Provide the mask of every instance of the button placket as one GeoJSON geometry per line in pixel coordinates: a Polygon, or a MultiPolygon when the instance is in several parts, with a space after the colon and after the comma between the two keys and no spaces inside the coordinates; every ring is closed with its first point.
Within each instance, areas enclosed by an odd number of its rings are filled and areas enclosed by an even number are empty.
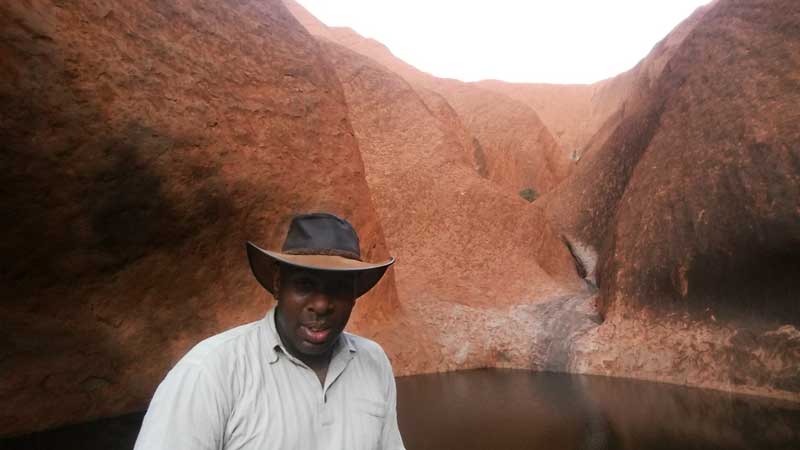
{"type": "Polygon", "coordinates": [[[323,427],[333,425],[333,415],[331,412],[332,406],[326,401],[327,391],[323,387],[319,403],[320,413],[321,422],[323,427]]]}

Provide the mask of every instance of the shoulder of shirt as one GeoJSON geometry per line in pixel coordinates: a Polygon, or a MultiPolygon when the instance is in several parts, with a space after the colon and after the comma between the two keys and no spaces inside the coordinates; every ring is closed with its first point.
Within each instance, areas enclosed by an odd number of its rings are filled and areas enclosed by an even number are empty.
{"type": "Polygon", "coordinates": [[[343,334],[354,347],[358,351],[364,351],[372,353],[380,354],[384,354],[382,347],[376,342],[367,338],[360,336],[347,332],[343,332],[343,334]]]}
{"type": "Polygon", "coordinates": [[[207,338],[197,344],[184,355],[175,367],[181,366],[192,365],[207,367],[210,365],[214,366],[222,364],[227,365],[232,358],[238,358],[239,348],[252,338],[257,338],[260,321],[257,321],[232,328],[207,338]]]}
{"type": "Polygon", "coordinates": [[[367,356],[376,360],[381,363],[385,362],[388,363],[388,358],[384,350],[378,343],[367,338],[356,335],[346,332],[342,333],[345,335],[350,343],[356,350],[357,354],[367,356]]]}

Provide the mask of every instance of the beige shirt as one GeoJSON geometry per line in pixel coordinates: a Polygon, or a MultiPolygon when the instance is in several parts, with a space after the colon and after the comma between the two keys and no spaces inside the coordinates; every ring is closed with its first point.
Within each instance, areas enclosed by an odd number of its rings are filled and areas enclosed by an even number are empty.
{"type": "Polygon", "coordinates": [[[396,389],[390,362],[379,345],[369,340],[344,332],[336,344],[323,388],[314,371],[286,351],[276,332],[273,308],[262,320],[226,331],[201,342],[182,358],[160,384],[151,402],[135,445],[135,450],[266,450],[270,449],[321,450],[403,449],[396,418],[396,389]]]}

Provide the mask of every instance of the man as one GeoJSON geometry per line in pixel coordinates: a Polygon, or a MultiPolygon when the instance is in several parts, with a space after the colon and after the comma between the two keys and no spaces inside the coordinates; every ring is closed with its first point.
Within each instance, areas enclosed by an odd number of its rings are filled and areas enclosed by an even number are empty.
{"type": "Polygon", "coordinates": [[[265,251],[248,241],[247,252],[251,268],[256,278],[277,300],[276,306],[260,321],[238,327],[207,339],[196,346],[176,364],[159,386],[151,402],[135,446],[136,450],[240,449],[245,450],[289,449],[303,450],[326,449],[346,450],[403,448],[397,425],[395,383],[388,358],[375,342],[343,332],[356,300],[376,284],[394,260],[372,263],[361,261],[358,237],[349,222],[330,214],[316,213],[296,216],[291,223],[281,252],[265,251]]]}

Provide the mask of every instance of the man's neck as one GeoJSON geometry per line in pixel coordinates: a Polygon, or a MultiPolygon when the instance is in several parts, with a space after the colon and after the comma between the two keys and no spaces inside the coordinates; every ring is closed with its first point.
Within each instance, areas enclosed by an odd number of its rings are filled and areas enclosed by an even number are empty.
{"type": "Polygon", "coordinates": [[[304,355],[294,355],[315,372],[322,386],[324,387],[327,372],[332,358],[333,350],[323,355],[314,356],[304,355]]]}
{"type": "Polygon", "coordinates": [[[283,338],[284,330],[282,330],[280,322],[276,316],[275,325],[276,331],[284,349],[294,357],[301,361],[314,371],[323,387],[328,369],[335,349],[340,343],[341,335],[337,339],[337,343],[326,353],[319,355],[309,355],[301,353],[287,344],[288,339],[283,338]]]}

